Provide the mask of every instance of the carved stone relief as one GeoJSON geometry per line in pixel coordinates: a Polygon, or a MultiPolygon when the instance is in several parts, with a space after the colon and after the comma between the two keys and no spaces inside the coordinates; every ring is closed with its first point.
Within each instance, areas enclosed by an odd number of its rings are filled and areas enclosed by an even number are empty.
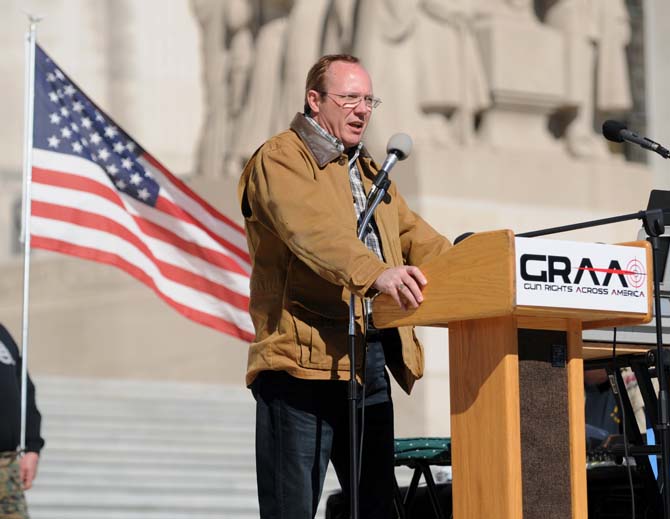
{"type": "Polygon", "coordinates": [[[483,145],[505,149],[519,144],[538,149],[559,149],[563,143],[569,153],[580,158],[603,157],[609,152],[593,128],[601,114],[621,114],[632,107],[625,51],[631,33],[624,0],[334,0],[299,0],[280,2],[269,0],[190,0],[201,27],[207,113],[199,150],[199,171],[206,176],[237,175],[242,164],[265,139],[287,126],[294,114],[303,108],[305,73],[321,54],[349,51],[360,57],[372,75],[376,94],[384,100],[365,140],[378,150],[393,132],[404,130],[424,145],[437,147],[483,145]]]}
{"type": "Polygon", "coordinates": [[[566,96],[563,111],[567,116],[564,134],[568,149],[577,156],[602,156],[607,153],[603,139],[593,131],[598,114],[620,114],[631,109],[632,103],[625,52],[625,48],[630,40],[630,20],[623,0],[556,0],[545,2],[544,17],[545,23],[564,34],[564,56],[566,68],[565,82],[566,96]]]}
{"type": "Polygon", "coordinates": [[[434,136],[438,145],[448,143],[438,137],[448,133],[438,127],[447,123],[447,118],[453,118],[451,133],[461,144],[470,144],[473,138],[475,115],[489,106],[490,102],[489,90],[479,48],[473,30],[476,12],[468,2],[453,0],[421,0],[417,14],[416,41],[416,79],[419,84],[417,100],[418,107],[425,116],[425,122],[429,135],[434,136]]]}
{"type": "Polygon", "coordinates": [[[202,175],[209,177],[219,177],[223,172],[232,147],[233,135],[231,131],[231,122],[237,119],[245,100],[245,92],[248,73],[253,61],[253,40],[251,32],[252,10],[248,0],[230,0],[223,2],[216,0],[191,0],[191,6],[201,29],[202,76],[205,88],[205,117],[198,149],[197,171],[202,175]]]}

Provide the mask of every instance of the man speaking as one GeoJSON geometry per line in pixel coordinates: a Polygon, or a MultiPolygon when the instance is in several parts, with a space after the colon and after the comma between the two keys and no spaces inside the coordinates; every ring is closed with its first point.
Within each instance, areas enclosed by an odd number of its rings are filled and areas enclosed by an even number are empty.
{"type": "MultiPolygon", "coordinates": [[[[357,238],[357,224],[366,204],[366,198],[379,169],[361,142],[374,108],[382,102],[373,93],[371,79],[357,58],[349,55],[323,56],[309,71],[306,82],[304,114],[297,114],[288,129],[265,142],[247,163],[240,180],[239,193],[252,261],[250,311],[255,327],[255,340],[250,346],[246,380],[257,401],[256,432],[256,466],[261,519],[309,519],[315,517],[329,460],[332,462],[345,495],[349,488],[349,453],[347,387],[350,366],[347,345],[350,294],[365,299],[377,293],[389,294],[402,308],[416,308],[422,301],[422,290],[428,281],[416,266],[449,249],[451,243],[409,208],[392,183],[389,189],[390,202],[378,208],[364,243],[357,238]]],[[[394,428],[388,368],[398,383],[408,394],[423,371],[423,350],[410,327],[377,331],[364,320],[363,304],[356,303],[357,377],[363,386],[358,415],[364,409],[360,488],[360,517],[387,519],[392,516],[394,428]]]]}

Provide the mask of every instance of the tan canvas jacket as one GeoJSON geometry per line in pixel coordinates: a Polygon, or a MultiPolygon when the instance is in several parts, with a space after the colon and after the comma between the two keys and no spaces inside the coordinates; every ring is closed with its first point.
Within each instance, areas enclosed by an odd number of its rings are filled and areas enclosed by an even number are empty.
{"type": "MultiPolygon", "coordinates": [[[[298,378],[349,380],[348,329],[348,305],[351,291],[360,298],[367,293],[376,279],[389,265],[420,264],[450,247],[449,241],[408,208],[393,184],[389,190],[392,202],[378,206],[375,216],[386,264],[357,239],[357,224],[349,178],[347,156],[314,129],[302,114],[297,114],[288,130],[270,139],[249,159],[240,179],[238,194],[245,219],[247,239],[252,260],[250,311],[256,333],[255,341],[250,345],[246,382],[250,385],[260,371],[267,370],[283,370],[298,378]]],[[[409,393],[414,383],[423,373],[423,350],[410,327],[398,328],[399,340],[394,344],[385,344],[387,365],[402,388],[409,393]]],[[[378,168],[363,148],[357,163],[366,191],[370,189],[378,168]]],[[[362,337],[362,314],[358,298],[356,312],[358,334],[362,337]]],[[[359,375],[363,356],[359,350],[356,357],[359,375]]]]}

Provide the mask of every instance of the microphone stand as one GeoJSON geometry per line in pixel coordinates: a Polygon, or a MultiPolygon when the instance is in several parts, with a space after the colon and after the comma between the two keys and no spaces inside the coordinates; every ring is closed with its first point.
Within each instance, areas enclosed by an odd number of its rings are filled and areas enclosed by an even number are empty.
{"type": "MultiPolygon", "coordinates": [[[[348,340],[350,364],[350,377],[348,394],[349,408],[349,442],[350,464],[350,519],[359,519],[359,460],[358,456],[359,446],[359,437],[357,421],[357,411],[358,389],[356,378],[355,350],[356,342],[355,317],[355,296],[352,292],[350,297],[349,310],[348,340]]],[[[357,231],[357,237],[363,242],[368,232],[368,226],[377,207],[385,198],[391,181],[384,177],[371,200],[369,199],[357,231]]]]}
{"type": "Polygon", "coordinates": [[[518,237],[534,237],[636,219],[641,219],[649,241],[652,247],[654,294],[654,306],[656,341],[656,367],[659,385],[658,410],[658,423],[656,427],[659,433],[661,460],[660,466],[661,478],[661,495],[663,506],[663,515],[664,519],[670,519],[670,416],[668,392],[663,351],[662,322],[660,288],[660,276],[663,270],[664,266],[660,264],[661,258],[660,236],[665,231],[663,209],[652,209],[613,217],[535,231],[517,234],[518,237]]]}
{"type": "Polygon", "coordinates": [[[653,209],[651,210],[641,211],[607,218],[594,220],[528,232],[516,234],[517,237],[535,237],[581,229],[637,219],[642,220],[645,229],[650,236],[653,234],[659,235],[663,233],[663,209],[653,209]],[[660,229],[653,228],[648,228],[649,223],[655,224],[658,218],[659,220],[660,229]]]}

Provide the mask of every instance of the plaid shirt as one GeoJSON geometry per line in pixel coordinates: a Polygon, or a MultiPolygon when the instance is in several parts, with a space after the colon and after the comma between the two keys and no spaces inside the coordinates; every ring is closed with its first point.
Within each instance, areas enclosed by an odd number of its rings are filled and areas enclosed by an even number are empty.
{"type": "MultiPolygon", "coordinates": [[[[353,204],[359,227],[366,205],[366,196],[360,173],[356,164],[362,146],[361,142],[357,147],[348,151],[349,159],[349,176],[350,184],[353,196],[353,204]]],[[[377,228],[372,217],[368,226],[368,232],[365,237],[364,241],[368,249],[372,251],[377,255],[379,259],[384,260],[377,228]]],[[[344,152],[344,145],[336,138],[324,130],[313,118],[306,116],[306,120],[310,122],[317,132],[330,141],[340,152],[344,152]]]]}

